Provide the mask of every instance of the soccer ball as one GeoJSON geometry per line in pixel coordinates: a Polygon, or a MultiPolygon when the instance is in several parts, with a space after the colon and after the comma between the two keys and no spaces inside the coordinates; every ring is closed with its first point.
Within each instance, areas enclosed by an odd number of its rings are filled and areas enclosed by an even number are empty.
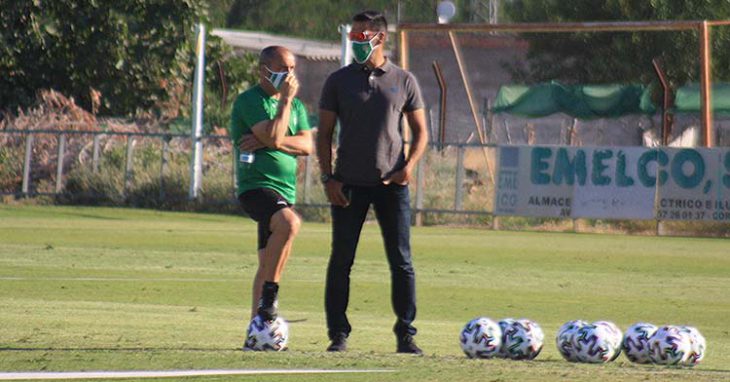
{"type": "Polygon", "coordinates": [[[622,349],[630,361],[637,363],[644,364],[651,363],[651,359],[649,357],[649,338],[657,331],[657,327],[651,324],[641,322],[633,325],[628,328],[623,338],[622,345],[622,349]]]}
{"type": "Polygon", "coordinates": [[[575,334],[572,342],[576,357],[580,362],[593,363],[601,363],[610,362],[616,359],[620,353],[622,336],[621,332],[615,324],[607,321],[597,321],[578,329],[575,334]]]}
{"type": "Polygon", "coordinates": [[[461,331],[460,338],[461,347],[465,354],[470,358],[491,358],[498,354],[501,347],[501,343],[502,333],[499,325],[490,319],[485,317],[478,317],[468,322],[461,331]]]}
{"type": "Polygon", "coordinates": [[[247,334],[244,346],[244,350],[265,351],[282,351],[287,349],[288,338],[289,334],[288,325],[284,319],[280,317],[273,321],[266,321],[257,315],[251,322],[248,327],[247,334]]]}
{"type": "Polygon", "coordinates": [[[575,320],[564,323],[558,331],[556,338],[556,345],[560,353],[566,361],[574,362],[578,361],[577,355],[573,348],[573,344],[572,344],[575,333],[582,327],[588,325],[587,321],[579,320],[575,320]]]}
{"type": "Polygon", "coordinates": [[[504,345],[506,341],[505,336],[508,330],[516,320],[512,318],[506,318],[498,322],[498,324],[501,330],[502,335],[501,340],[501,344],[500,349],[496,357],[503,358],[509,358],[509,355],[507,349],[504,345]]]}
{"type": "Polygon", "coordinates": [[[684,330],[677,326],[663,326],[657,330],[649,340],[649,357],[651,361],[657,364],[668,365],[674,365],[686,363],[692,350],[692,344],[690,335],[688,331],[684,330]]]}
{"type": "Polygon", "coordinates": [[[697,328],[689,326],[684,326],[680,328],[689,334],[691,344],[691,348],[690,353],[685,361],[683,365],[689,366],[693,366],[701,362],[705,355],[706,341],[704,337],[697,328]]]}
{"type": "Polygon", "coordinates": [[[517,360],[531,360],[538,356],[543,347],[544,333],[538,324],[527,319],[521,319],[514,322],[506,328],[506,331],[503,336],[502,352],[506,354],[509,358],[517,360]]]}

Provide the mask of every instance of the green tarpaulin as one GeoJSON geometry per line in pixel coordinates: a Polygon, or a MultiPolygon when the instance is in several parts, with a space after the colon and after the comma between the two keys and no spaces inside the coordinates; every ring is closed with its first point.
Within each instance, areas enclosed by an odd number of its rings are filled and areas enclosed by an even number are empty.
{"type": "MultiPolygon", "coordinates": [[[[697,113],[701,112],[700,84],[693,84],[678,88],[675,97],[675,104],[674,111],[680,113],[697,113]]],[[[730,84],[722,83],[724,84],[716,84],[712,86],[712,106],[713,112],[722,113],[730,113],[730,84]]]]}
{"type": "Polygon", "coordinates": [[[494,104],[493,111],[499,113],[503,112],[531,118],[547,116],[556,113],[562,113],[581,119],[606,118],[613,118],[631,114],[652,114],[656,112],[656,107],[650,102],[650,92],[647,86],[641,85],[564,85],[556,82],[531,86],[521,85],[506,85],[501,87],[494,104]]]}

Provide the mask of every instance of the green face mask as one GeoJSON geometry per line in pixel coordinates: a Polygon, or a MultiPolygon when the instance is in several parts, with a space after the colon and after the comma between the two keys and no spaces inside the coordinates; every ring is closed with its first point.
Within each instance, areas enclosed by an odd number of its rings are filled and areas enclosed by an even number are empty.
{"type": "Polygon", "coordinates": [[[372,54],[375,48],[372,41],[376,38],[374,36],[372,40],[362,42],[356,41],[352,41],[351,44],[354,59],[357,63],[362,64],[366,62],[372,54]]]}

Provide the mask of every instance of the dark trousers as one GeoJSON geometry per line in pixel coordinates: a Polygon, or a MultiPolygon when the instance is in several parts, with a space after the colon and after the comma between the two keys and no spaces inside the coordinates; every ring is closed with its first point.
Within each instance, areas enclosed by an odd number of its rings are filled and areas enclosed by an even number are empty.
{"type": "Polygon", "coordinates": [[[332,239],[332,250],[327,272],[325,299],[328,333],[331,339],[339,334],[349,335],[351,329],[346,313],[349,299],[350,275],[361,230],[370,206],[372,203],[381,230],[391,274],[391,303],[397,319],[393,331],[399,336],[416,334],[416,328],[411,325],[416,315],[415,276],[411,260],[410,241],[410,204],[408,187],[394,184],[369,187],[344,186],[343,190],[350,199],[350,204],[346,207],[331,206],[333,224],[332,239]]]}

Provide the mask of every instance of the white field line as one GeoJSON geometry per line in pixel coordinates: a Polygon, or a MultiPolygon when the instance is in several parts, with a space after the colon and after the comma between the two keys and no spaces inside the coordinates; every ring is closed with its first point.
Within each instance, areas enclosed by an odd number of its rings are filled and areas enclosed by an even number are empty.
{"type": "Polygon", "coordinates": [[[102,371],[80,372],[20,372],[0,373],[0,380],[58,380],[81,379],[112,379],[135,378],[163,378],[209,376],[244,375],[287,374],[323,374],[346,373],[377,373],[392,372],[395,370],[377,369],[344,369],[340,370],[332,369],[254,369],[220,370],[213,369],[211,370],[182,370],[160,371],[102,371]]]}
{"type": "Polygon", "coordinates": [[[79,277],[75,278],[69,277],[15,277],[12,276],[8,277],[0,277],[0,281],[67,281],[96,282],[106,282],[110,281],[129,282],[200,282],[239,282],[246,280],[242,278],[238,279],[234,278],[229,279],[219,278],[115,278],[93,277],[79,277]]]}

